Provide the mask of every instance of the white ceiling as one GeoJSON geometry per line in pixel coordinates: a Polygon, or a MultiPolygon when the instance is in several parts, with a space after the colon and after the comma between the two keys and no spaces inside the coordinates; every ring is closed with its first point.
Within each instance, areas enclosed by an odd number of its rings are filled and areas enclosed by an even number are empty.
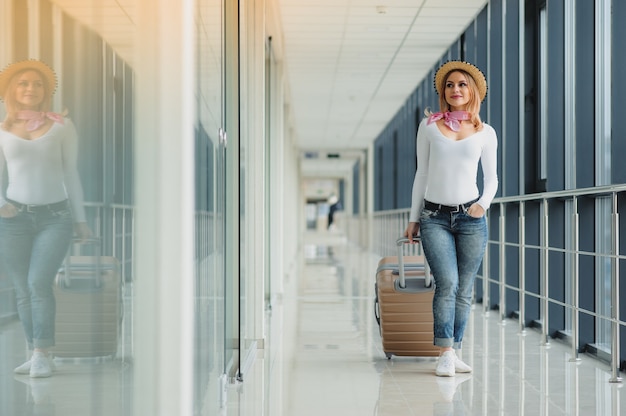
{"type": "Polygon", "coordinates": [[[51,0],[52,3],[56,4],[66,13],[101,35],[113,48],[118,54],[128,62],[132,62],[132,59],[134,51],[133,44],[135,33],[135,0],[51,0]]]}
{"type": "Polygon", "coordinates": [[[295,128],[299,145],[304,149],[367,148],[397,112],[418,84],[486,4],[487,0],[279,0],[284,32],[284,51],[289,80],[295,128]]]}
{"type": "MultiPolygon", "coordinates": [[[[291,120],[298,145],[301,149],[319,151],[320,159],[303,159],[301,166],[304,176],[349,176],[356,151],[366,149],[402,106],[408,97],[450,46],[461,34],[489,0],[275,0],[279,5],[283,37],[283,61],[286,65],[290,107],[293,112],[291,120]],[[325,160],[325,152],[341,153],[342,159],[325,160]]],[[[135,0],[51,0],[68,13],[98,32],[130,63],[133,59],[133,33],[135,26],[135,0]]]]}
{"type": "Polygon", "coordinates": [[[350,177],[355,159],[342,150],[349,149],[366,149],[403,105],[409,96],[451,45],[469,25],[486,4],[487,0],[279,0],[284,34],[284,59],[287,69],[294,128],[299,146],[304,150],[321,150],[319,159],[301,159],[301,171],[304,177],[350,177]],[[325,159],[325,151],[342,154],[340,159],[325,159]]]}

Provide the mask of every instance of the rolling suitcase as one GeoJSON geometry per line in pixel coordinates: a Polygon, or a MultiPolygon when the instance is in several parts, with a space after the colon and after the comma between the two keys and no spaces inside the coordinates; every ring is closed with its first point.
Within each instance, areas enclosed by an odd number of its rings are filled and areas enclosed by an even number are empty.
{"type": "Polygon", "coordinates": [[[428,266],[423,255],[413,256],[403,256],[403,246],[409,240],[406,238],[397,239],[398,256],[383,257],[379,262],[376,275],[375,294],[375,312],[382,340],[383,351],[389,360],[393,355],[402,356],[439,356],[439,348],[433,345],[433,323],[432,304],[434,293],[434,287],[428,266]]]}
{"type": "Polygon", "coordinates": [[[100,255],[100,242],[97,238],[87,241],[96,247],[96,254],[88,256],[69,254],[64,264],[57,274],[54,286],[54,292],[56,300],[56,344],[52,353],[57,357],[93,357],[116,356],[121,316],[121,285],[119,271],[119,263],[115,257],[100,255]]]}

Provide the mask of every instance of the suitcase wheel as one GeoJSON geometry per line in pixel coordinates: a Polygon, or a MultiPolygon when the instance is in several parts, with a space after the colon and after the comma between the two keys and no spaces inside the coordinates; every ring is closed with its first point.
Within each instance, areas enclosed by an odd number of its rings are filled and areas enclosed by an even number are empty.
{"type": "Polygon", "coordinates": [[[394,353],[391,353],[385,352],[385,354],[388,360],[390,360],[392,358],[393,354],[394,353]]]}

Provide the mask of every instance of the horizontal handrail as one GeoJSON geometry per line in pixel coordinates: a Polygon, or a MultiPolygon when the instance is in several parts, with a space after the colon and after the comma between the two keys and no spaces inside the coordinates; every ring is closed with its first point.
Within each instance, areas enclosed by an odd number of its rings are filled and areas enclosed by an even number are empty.
{"type": "Polygon", "coordinates": [[[569,190],[552,191],[505,197],[498,197],[493,200],[492,205],[500,203],[512,203],[536,200],[553,199],[560,199],[578,196],[605,196],[613,193],[626,192],[626,184],[622,184],[618,185],[611,185],[594,187],[573,189],[569,190]]]}
{"type": "MultiPolygon", "coordinates": [[[[609,381],[620,383],[622,379],[618,375],[620,358],[619,331],[619,326],[626,326],[626,322],[620,318],[618,308],[612,307],[610,313],[604,309],[588,310],[578,306],[578,283],[580,279],[577,259],[582,256],[611,260],[611,299],[606,299],[612,305],[619,305],[619,260],[626,260],[626,255],[620,254],[619,233],[619,207],[617,203],[617,196],[626,192],[626,184],[604,186],[544,192],[522,195],[495,198],[492,203],[492,207],[502,207],[512,204],[520,204],[519,212],[515,214],[509,213],[504,209],[499,209],[499,221],[492,223],[498,232],[490,234],[495,237],[487,242],[492,247],[499,247],[499,250],[487,250],[482,272],[479,277],[483,279],[483,303],[487,312],[490,306],[489,296],[490,286],[496,284],[500,292],[499,309],[506,309],[505,300],[505,290],[517,291],[520,301],[520,330],[524,329],[525,312],[524,310],[525,298],[535,298],[541,301],[538,318],[542,324],[542,332],[545,346],[548,342],[548,304],[565,308],[572,317],[571,327],[567,326],[564,330],[571,329],[573,335],[572,342],[573,356],[577,358],[579,314],[583,314],[611,325],[611,364],[613,376],[609,381]],[[610,209],[607,201],[605,208],[596,212],[596,220],[608,221],[608,216],[611,217],[612,236],[604,238],[604,248],[600,247],[594,252],[580,250],[578,246],[578,199],[582,197],[600,198],[607,197],[611,199],[610,209]],[[539,287],[533,291],[526,290],[525,279],[521,279],[517,287],[506,282],[505,247],[515,247],[519,249],[520,275],[527,276],[524,261],[526,251],[533,250],[540,252],[541,263],[539,287]],[[564,301],[549,297],[548,253],[563,253],[572,265],[572,281],[571,300],[564,301]],[[571,232],[571,245],[556,247],[549,244],[548,234],[550,218],[548,211],[551,200],[564,200],[571,204],[568,209],[572,216],[563,218],[571,232]],[[526,226],[524,206],[528,203],[541,203],[542,215],[536,220],[541,234],[539,244],[527,244],[524,230],[526,226]],[[517,242],[506,241],[506,228],[509,223],[504,220],[507,215],[516,215],[519,223],[519,233],[517,242]],[[487,259],[489,255],[497,257],[499,266],[492,270],[487,259]]],[[[376,254],[382,256],[393,255],[395,248],[394,241],[397,234],[403,232],[406,227],[410,210],[406,208],[374,212],[371,216],[371,233],[370,248],[376,254]]]]}

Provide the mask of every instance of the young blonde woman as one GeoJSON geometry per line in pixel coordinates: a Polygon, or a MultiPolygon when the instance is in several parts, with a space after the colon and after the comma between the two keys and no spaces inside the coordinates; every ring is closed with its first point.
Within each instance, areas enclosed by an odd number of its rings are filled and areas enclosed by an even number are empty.
{"type": "Polygon", "coordinates": [[[50,112],[51,100],[57,81],[54,71],[40,60],[28,60],[11,64],[0,73],[0,98],[4,101],[6,117],[0,126],[0,183],[7,183],[6,194],[0,194],[0,265],[12,280],[15,289],[18,313],[29,349],[33,351],[31,359],[13,370],[19,374],[28,374],[32,377],[49,377],[55,369],[47,351],[55,344],[55,300],[53,292],[54,278],[65,257],[74,233],[80,238],[87,238],[92,234],[86,224],[83,203],[83,191],[77,169],[77,134],[72,122],[62,115],[50,112]],[[9,178],[2,178],[5,167],[9,178]]]}
{"type": "Polygon", "coordinates": [[[487,94],[487,84],[483,73],[475,65],[461,61],[449,61],[440,67],[434,76],[435,87],[439,95],[440,112],[430,113],[420,124],[417,136],[417,170],[413,184],[411,212],[405,234],[410,240],[419,233],[424,252],[434,277],[435,289],[433,304],[434,330],[434,344],[442,349],[435,372],[437,376],[454,376],[456,372],[463,373],[472,372],[471,367],[462,361],[454,351],[460,349],[470,310],[474,279],[482,261],[487,242],[487,227],[485,213],[496,194],[498,186],[497,167],[497,135],[492,127],[481,121],[479,114],[481,103],[487,94]],[[483,177],[482,196],[479,192],[477,177],[479,165],[482,169],[483,177]]]}

